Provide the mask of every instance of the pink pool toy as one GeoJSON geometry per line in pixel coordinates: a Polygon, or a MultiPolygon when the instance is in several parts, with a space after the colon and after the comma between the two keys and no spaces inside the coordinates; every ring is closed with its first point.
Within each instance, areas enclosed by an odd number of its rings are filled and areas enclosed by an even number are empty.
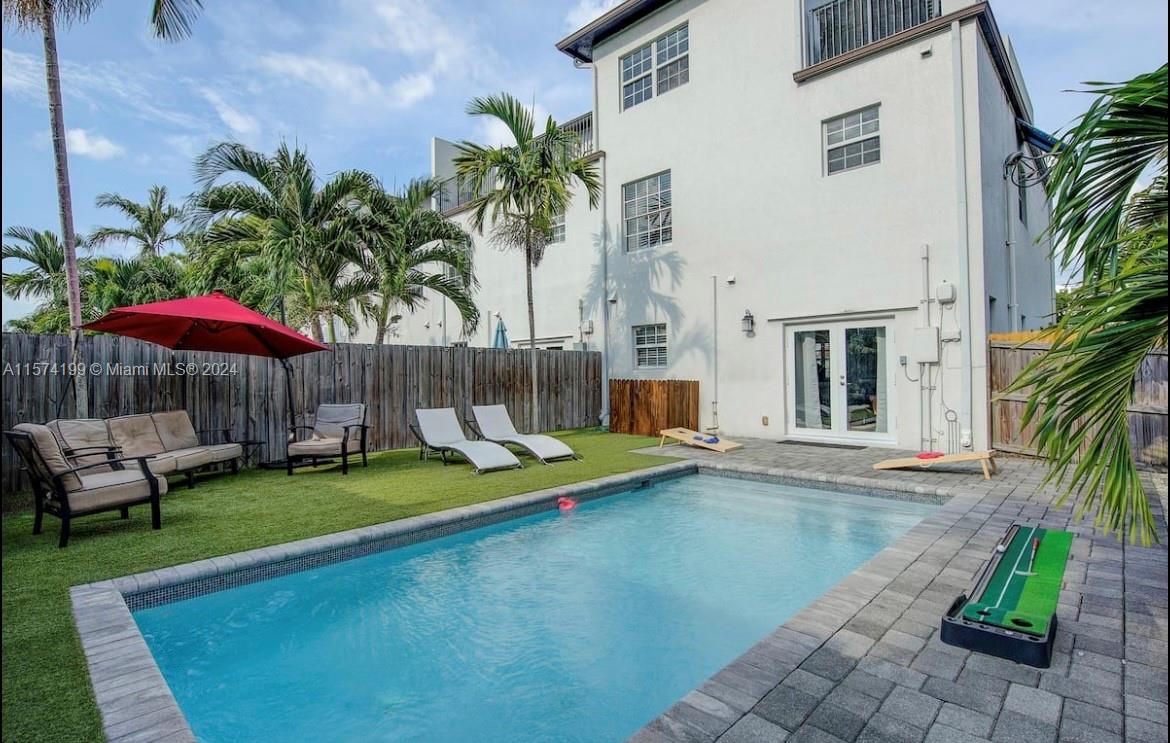
{"type": "Polygon", "coordinates": [[[557,499],[557,504],[560,511],[564,512],[573,510],[577,506],[577,502],[575,499],[568,497],[561,497],[557,499]]]}

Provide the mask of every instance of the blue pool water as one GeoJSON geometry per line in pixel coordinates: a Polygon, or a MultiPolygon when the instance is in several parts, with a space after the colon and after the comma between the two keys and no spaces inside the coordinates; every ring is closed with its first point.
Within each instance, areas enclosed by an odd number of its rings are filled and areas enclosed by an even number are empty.
{"type": "Polygon", "coordinates": [[[934,510],[927,505],[698,475],[583,504],[569,514],[547,513],[141,611],[134,615],[184,713],[201,741],[616,741],[627,737],[934,510]]]}

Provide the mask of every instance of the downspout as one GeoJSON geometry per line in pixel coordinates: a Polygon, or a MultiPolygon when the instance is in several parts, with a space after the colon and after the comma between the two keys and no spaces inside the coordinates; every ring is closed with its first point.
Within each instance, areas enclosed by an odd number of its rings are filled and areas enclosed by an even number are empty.
{"type": "Polygon", "coordinates": [[[965,86],[963,66],[963,53],[960,22],[956,20],[951,23],[953,79],[953,100],[955,131],[957,209],[956,232],[958,255],[958,282],[961,295],[958,309],[960,330],[961,371],[960,376],[960,445],[967,450],[972,447],[973,374],[971,318],[972,304],[970,273],[970,244],[968,218],[968,184],[965,119],[965,86]]]}
{"type": "Polygon", "coordinates": [[[1012,154],[1005,163],[1004,175],[1005,189],[1005,213],[1007,237],[1006,243],[1008,263],[1008,281],[1010,325],[1012,331],[1017,333],[1020,329],[1020,315],[1018,305],[1017,265],[1016,247],[1015,220],[1011,206],[1012,200],[1012,188],[1014,184],[1011,178],[1011,171],[1016,162],[1016,155],[1012,154]]]}
{"type": "MultiPolygon", "coordinates": [[[[608,268],[609,230],[607,214],[607,191],[608,185],[606,157],[603,152],[599,158],[602,185],[601,204],[601,225],[599,242],[603,285],[601,300],[602,339],[600,351],[602,355],[601,396],[601,408],[598,418],[599,424],[604,428],[608,428],[610,416],[609,389],[610,369],[610,355],[609,351],[610,333],[609,273],[608,268]]],[[[575,61],[574,65],[579,69],[589,68],[592,73],[593,91],[591,133],[594,152],[601,152],[598,114],[599,88],[598,71],[594,64],[575,61]]]]}
{"type": "Polygon", "coordinates": [[[713,384],[712,407],[712,421],[711,430],[715,431],[719,430],[719,364],[718,341],[718,279],[717,275],[712,275],[712,300],[713,304],[712,311],[713,335],[713,384]]]}

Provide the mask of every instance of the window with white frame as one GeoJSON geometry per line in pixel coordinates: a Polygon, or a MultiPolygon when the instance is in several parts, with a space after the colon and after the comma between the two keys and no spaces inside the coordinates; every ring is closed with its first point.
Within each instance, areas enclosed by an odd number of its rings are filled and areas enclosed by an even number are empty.
{"type": "Polygon", "coordinates": [[[549,243],[561,243],[565,241],[566,230],[565,223],[565,214],[561,213],[553,216],[551,225],[549,243]]]}
{"type": "Polygon", "coordinates": [[[824,125],[826,160],[826,174],[833,174],[880,162],[879,106],[875,105],[826,121],[824,125]]]}
{"type": "Polygon", "coordinates": [[[627,252],[669,243],[672,239],[671,173],[669,170],[623,185],[623,212],[626,247],[627,252]]]}
{"type": "Polygon", "coordinates": [[[683,24],[622,57],[620,61],[623,111],[651,99],[656,91],[659,96],[689,82],[689,25],[683,24]]]}
{"type": "Polygon", "coordinates": [[[635,367],[640,368],[664,368],[667,364],[667,335],[665,322],[656,324],[633,326],[635,358],[635,367]]]}

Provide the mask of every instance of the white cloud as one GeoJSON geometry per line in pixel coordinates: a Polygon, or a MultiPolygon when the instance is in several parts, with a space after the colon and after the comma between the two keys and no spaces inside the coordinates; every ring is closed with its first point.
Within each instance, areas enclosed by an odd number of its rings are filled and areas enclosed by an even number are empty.
{"type": "Polygon", "coordinates": [[[275,75],[293,79],[316,88],[331,96],[342,98],[353,105],[398,108],[406,108],[431,95],[435,89],[433,77],[429,72],[416,72],[405,75],[389,85],[383,84],[364,66],[330,58],[281,53],[270,53],[259,57],[260,67],[275,75]]]}
{"type": "Polygon", "coordinates": [[[586,25],[620,3],[622,0],[580,0],[566,13],[565,23],[566,27],[572,30],[576,30],[586,25]]]}
{"type": "Polygon", "coordinates": [[[90,132],[83,128],[67,129],[66,136],[66,143],[70,153],[79,156],[100,160],[107,160],[125,154],[125,149],[109,139],[99,134],[90,132]]]}
{"type": "Polygon", "coordinates": [[[219,93],[208,87],[200,88],[201,95],[212,105],[220,119],[229,129],[235,137],[244,140],[250,140],[261,131],[259,122],[255,117],[243,112],[229,104],[219,93]]]}
{"type": "Polygon", "coordinates": [[[43,98],[45,83],[43,62],[31,55],[18,52],[5,48],[2,52],[2,86],[4,94],[14,94],[35,95],[43,98]]]}

